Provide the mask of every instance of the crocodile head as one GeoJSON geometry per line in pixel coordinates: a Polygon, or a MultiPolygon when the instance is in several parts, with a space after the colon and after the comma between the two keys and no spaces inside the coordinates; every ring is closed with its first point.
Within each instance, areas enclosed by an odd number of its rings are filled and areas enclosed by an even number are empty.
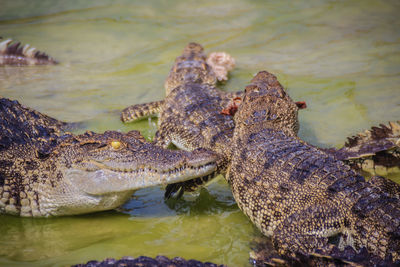
{"type": "Polygon", "coordinates": [[[177,57],[173,66],[165,83],[166,94],[168,95],[172,90],[180,85],[187,83],[214,84],[216,83],[216,77],[212,69],[206,62],[206,57],[203,51],[203,47],[199,44],[195,43],[190,43],[185,47],[181,56],[177,57]]]}
{"type": "Polygon", "coordinates": [[[108,131],[103,134],[98,134],[91,132],[75,136],[68,134],[60,137],[56,145],[50,145],[47,151],[43,145],[38,151],[32,152],[33,149],[28,149],[19,155],[24,154],[26,158],[6,164],[2,161],[6,168],[0,174],[10,178],[3,182],[4,186],[0,190],[0,211],[3,207],[5,212],[25,216],[52,216],[80,214],[112,209],[124,203],[132,194],[135,190],[151,186],[180,182],[210,174],[216,170],[215,155],[210,152],[199,150],[191,152],[165,150],[145,141],[138,132],[134,131],[125,134],[113,131],[108,131]],[[19,184],[27,185],[18,189],[19,184]],[[8,200],[4,201],[6,195],[8,200]]]}
{"type": "Polygon", "coordinates": [[[251,84],[245,87],[245,96],[235,116],[235,122],[238,127],[253,127],[269,129],[273,129],[278,131],[282,131],[287,135],[292,136],[296,136],[299,128],[298,115],[299,106],[292,100],[274,75],[266,71],[261,71],[251,80],[251,84]]]}

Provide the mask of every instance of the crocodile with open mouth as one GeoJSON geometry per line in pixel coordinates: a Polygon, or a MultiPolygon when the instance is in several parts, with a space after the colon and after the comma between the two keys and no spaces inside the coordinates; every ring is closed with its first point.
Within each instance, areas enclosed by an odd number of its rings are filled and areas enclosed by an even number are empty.
{"type": "Polygon", "coordinates": [[[14,215],[40,217],[80,214],[113,209],[124,203],[136,189],[184,181],[198,177],[212,175],[216,168],[216,157],[214,153],[199,149],[192,152],[166,150],[149,143],[136,131],[125,133],[107,131],[102,134],[92,132],[76,135],[66,132],[69,124],[52,118],[5,98],[0,98],[0,212],[14,215]]]}

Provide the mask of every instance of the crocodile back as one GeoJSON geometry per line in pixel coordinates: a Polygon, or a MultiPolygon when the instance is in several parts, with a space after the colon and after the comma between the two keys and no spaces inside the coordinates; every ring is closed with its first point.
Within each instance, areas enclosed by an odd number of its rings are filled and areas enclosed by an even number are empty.
{"type": "Polygon", "coordinates": [[[304,213],[312,217],[317,215],[311,212],[321,213],[319,223],[324,224],[319,228],[314,225],[298,225],[298,231],[314,232],[318,235],[323,236],[337,234],[343,226],[350,224],[346,219],[355,200],[345,197],[344,192],[337,192],[333,193],[328,189],[338,183],[346,181],[346,185],[357,187],[360,183],[364,183],[364,179],[353,172],[341,162],[336,160],[331,156],[313,147],[306,144],[297,138],[288,136],[281,132],[277,132],[267,129],[258,132],[254,132],[234,138],[234,147],[241,147],[241,149],[235,149],[232,155],[232,161],[228,170],[228,180],[232,187],[233,195],[241,208],[265,235],[272,235],[277,228],[282,228],[285,223],[295,223],[297,215],[304,213]],[[321,207],[325,207],[326,215],[317,210],[321,207]]]}
{"type": "Polygon", "coordinates": [[[5,98],[0,98],[0,149],[7,149],[12,144],[30,144],[44,142],[50,139],[55,139],[63,133],[63,128],[67,126],[67,123],[62,122],[31,109],[23,106],[17,101],[12,101],[5,98]]]}
{"type": "Polygon", "coordinates": [[[171,140],[177,147],[187,150],[193,150],[199,147],[210,149],[223,156],[225,162],[220,164],[223,170],[226,164],[226,160],[229,156],[227,147],[233,135],[234,122],[232,117],[221,114],[223,99],[220,92],[215,87],[205,84],[195,84],[193,83],[180,86],[176,88],[166,97],[164,106],[159,118],[159,130],[156,134],[156,139],[161,140],[171,140]]]}
{"type": "Polygon", "coordinates": [[[212,69],[206,62],[206,58],[203,47],[199,44],[195,43],[190,43],[185,47],[181,56],[177,57],[173,66],[170,71],[169,75],[166,80],[165,84],[166,94],[168,95],[172,90],[181,85],[188,83],[206,84],[215,85],[216,81],[216,77],[212,69]]]}

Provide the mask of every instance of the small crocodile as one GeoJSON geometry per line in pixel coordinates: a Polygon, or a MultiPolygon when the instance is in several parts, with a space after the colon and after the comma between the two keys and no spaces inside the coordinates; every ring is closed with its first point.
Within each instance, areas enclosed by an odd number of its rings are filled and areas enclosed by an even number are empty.
{"type": "Polygon", "coordinates": [[[178,182],[212,174],[216,169],[216,157],[214,153],[205,151],[201,149],[190,152],[165,150],[145,141],[138,131],[123,133],[112,131],[107,131],[102,134],[92,132],[76,135],[64,131],[69,124],[52,118],[5,98],[0,98],[0,213],[6,213],[15,215],[39,217],[44,216],[72,215],[112,209],[124,203],[132,194],[135,190],[146,187],[178,182]]]}
{"type": "Polygon", "coordinates": [[[335,244],[341,249],[351,245],[357,252],[364,247],[372,254],[384,259],[390,258],[396,261],[400,261],[400,185],[377,175],[367,182],[347,165],[320,149],[310,145],[297,137],[298,122],[297,117],[297,107],[287,94],[274,75],[264,71],[258,73],[246,88],[243,101],[234,117],[235,121],[231,158],[226,177],[230,185],[235,199],[241,209],[261,231],[265,236],[272,236],[274,245],[280,254],[289,254],[298,252],[308,254],[319,250],[329,255],[335,244]],[[385,190],[391,187],[391,191],[385,190]]]}
{"type": "MultiPolygon", "coordinates": [[[[20,42],[13,42],[10,38],[1,42],[0,43],[0,66],[9,65],[15,65],[19,66],[26,65],[40,65],[55,64],[59,63],[56,60],[44,53],[39,51],[35,48],[27,44],[22,47],[20,42]]],[[[0,41],[2,38],[0,36],[0,41]]]]}
{"type": "MultiPolygon", "coordinates": [[[[217,78],[211,66],[206,63],[206,57],[200,44],[190,42],[184,49],[182,55],[177,58],[165,82],[166,96],[164,100],[143,104],[133,105],[123,110],[121,114],[121,121],[128,122],[158,114],[158,129],[154,141],[158,145],[167,148],[171,143],[179,148],[190,151],[200,147],[213,150],[222,156],[218,163],[218,172],[225,173],[227,160],[225,145],[232,137],[234,125],[232,117],[221,114],[221,110],[228,105],[231,99],[242,96],[242,92],[225,92],[216,88],[217,78]]],[[[185,190],[189,191],[198,185],[204,183],[209,179],[197,179],[185,184],[185,190]]],[[[231,60],[223,60],[218,64],[218,60],[210,60],[221,68],[231,69],[231,60]]],[[[228,55],[217,54],[216,56],[230,59],[228,55]]]]}

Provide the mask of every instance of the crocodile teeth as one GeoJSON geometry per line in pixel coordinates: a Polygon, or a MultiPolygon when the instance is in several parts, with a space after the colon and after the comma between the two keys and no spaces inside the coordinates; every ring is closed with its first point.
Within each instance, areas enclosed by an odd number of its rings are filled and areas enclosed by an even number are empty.
{"type": "Polygon", "coordinates": [[[0,43],[0,53],[5,53],[7,49],[8,45],[13,41],[10,39],[8,39],[0,43]]]}

